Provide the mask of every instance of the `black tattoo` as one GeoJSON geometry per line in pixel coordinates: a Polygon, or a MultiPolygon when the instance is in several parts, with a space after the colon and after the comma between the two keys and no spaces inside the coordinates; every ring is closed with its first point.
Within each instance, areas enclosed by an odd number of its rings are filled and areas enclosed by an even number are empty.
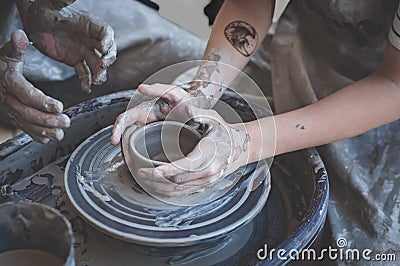
{"type": "Polygon", "coordinates": [[[304,125],[303,125],[298,124],[294,127],[299,128],[303,130],[307,127],[304,125]]]}
{"type": "Polygon", "coordinates": [[[249,23],[242,21],[234,21],[227,25],[224,31],[225,36],[235,49],[243,55],[249,57],[255,50],[257,46],[258,41],[258,37],[255,29],[249,23]]]}

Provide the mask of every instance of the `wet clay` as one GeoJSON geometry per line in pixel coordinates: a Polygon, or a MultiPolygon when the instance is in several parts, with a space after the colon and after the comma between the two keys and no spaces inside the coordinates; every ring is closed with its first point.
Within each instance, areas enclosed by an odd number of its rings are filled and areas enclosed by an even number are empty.
{"type": "MultiPolygon", "coordinates": [[[[272,248],[289,250],[293,248],[299,250],[304,248],[320,229],[326,214],[328,182],[321,159],[315,150],[306,150],[277,157],[271,170],[272,182],[271,194],[261,213],[254,218],[247,226],[229,234],[226,239],[219,240],[219,244],[227,243],[236,233],[246,237],[240,237],[229,243],[244,243],[238,252],[230,244],[219,252],[213,252],[206,248],[197,246],[165,248],[135,245],[106,236],[100,231],[95,229],[77,215],[75,208],[71,205],[66,197],[63,182],[65,166],[72,151],[85,139],[102,128],[113,123],[116,116],[124,110],[130,94],[126,91],[96,99],[68,110],[67,114],[75,120],[66,131],[65,142],[51,143],[43,146],[30,142],[24,134],[3,146],[0,152],[1,185],[10,184],[14,191],[15,196],[56,206],[70,221],[74,230],[76,266],[91,266],[114,265],[122,266],[143,265],[187,264],[192,253],[197,259],[190,260],[201,265],[211,264],[226,265],[255,265],[260,264],[256,251],[266,243],[272,248]],[[202,257],[199,253],[210,255],[217,259],[202,257]],[[222,255],[222,251],[230,255],[222,255]]],[[[249,114],[245,104],[231,97],[223,98],[244,116],[249,114]]],[[[132,189],[133,178],[120,181],[117,191],[132,189]]],[[[264,261],[265,265],[276,265],[282,262],[276,257],[271,261],[264,261]]],[[[85,175],[87,181],[95,181],[96,175],[91,178],[85,175]]],[[[117,183],[108,179],[109,183],[117,183]]]]}
{"type": "Polygon", "coordinates": [[[0,253],[0,266],[8,266],[12,265],[19,266],[62,266],[64,265],[63,261],[59,258],[49,253],[43,251],[30,249],[21,249],[15,250],[0,253]]]}

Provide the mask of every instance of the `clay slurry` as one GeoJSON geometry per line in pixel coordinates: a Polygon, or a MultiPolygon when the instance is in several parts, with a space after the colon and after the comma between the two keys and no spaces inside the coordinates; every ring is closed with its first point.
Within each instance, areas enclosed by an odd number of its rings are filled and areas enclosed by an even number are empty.
{"type": "Polygon", "coordinates": [[[19,249],[0,253],[0,266],[8,266],[12,265],[25,266],[62,266],[64,265],[63,261],[59,258],[49,253],[43,251],[30,249],[19,249]]]}

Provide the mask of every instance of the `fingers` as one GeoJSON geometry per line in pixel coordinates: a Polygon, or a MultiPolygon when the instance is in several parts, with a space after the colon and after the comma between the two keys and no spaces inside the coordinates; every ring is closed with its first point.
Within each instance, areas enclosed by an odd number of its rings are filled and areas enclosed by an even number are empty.
{"type": "Polygon", "coordinates": [[[163,196],[170,197],[175,197],[188,195],[201,190],[205,188],[204,186],[188,186],[171,183],[167,185],[163,184],[152,183],[148,182],[147,185],[153,189],[155,193],[156,193],[163,196]]]}
{"type": "Polygon", "coordinates": [[[135,122],[131,122],[131,120],[128,121],[127,114],[127,112],[124,112],[117,117],[115,122],[112,128],[112,132],[110,141],[112,145],[116,145],[118,144],[125,129],[131,125],[135,122]],[[127,118],[127,120],[124,119],[127,118]]]}
{"type": "Polygon", "coordinates": [[[29,41],[24,31],[20,30],[15,30],[11,35],[11,41],[8,42],[3,45],[0,50],[0,55],[2,55],[19,61],[23,62],[23,57],[26,50],[29,45],[29,41]]]}
{"type": "Polygon", "coordinates": [[[215,157],[214,155],[215,147],[212,147],[213,144],[207,139],[202,139],[193,150],[185,157],[176,161],[153,168],[145,168],[141,169],[138,173],[139,177],[144,178],[149,178],[153,177],[162,178],[167,178],[174,182],[179,183],[183,183],[191,180],[186,180],[181,177],[182,174],[184,177],[193,175],[195,179],[196,178],[213,175],[215,174],[215,170],[212,166],[215,157]]]}
{"type": "Polygon", "coordinates": [[[202,161],[198,160],[192,160],[186,156],[185,158],[178,160],[174,162],[162,165],[156,168],[143,168],[138,171],[139,177],[144,178],[150,178],[155,177],[164,178],[168,178],[180,175],[184,173],[195,171],[200,166],[202,161]]]}
{"type": "Polygon", "coordinates": [[[187,111],[189,116],[191,117],[193,121],[202,124],[216,126],[225,120],[214,110],[210,109],[202,109],[187,105],[186,109],[187,111]]]}
{"type": "Polygon", "coordinates": [[[7,92],[15,97],[20,101],[26,105],[42,111],[53,113],[60,113],[63,111],[63,107],[62,103],[52,98],[47,96],[42,92],[36,88],[29,82],[25,78],[22,73],[23,63],[23,56],[29,44],[28,40],[25,34],[22,30],[17,30],[12,33],[11,37],[11,41],[7,43],[9,48],[3,47],[0,54],[10,57],[2,59],[8,63],[3,76],[1,78],[7,92]],[[16,61],[12,60],[8,58],[18,59],[16,61]]]}
{"type": "Polygon", "coordinates": [[[143,84],[139,85],[138,89],[140,93],[150,96],[155,97],[161,97],[169,102],[178,102],[184,98],[188,95],[188,93],[182,89],[176,86],[169,85],[156,83],[156,84],[151,85],[143,84]]]}
{"type": "Polygon", "coordinates": [[[13,46],[15,55],[12,57],[23,56],[26,50],[29,45],[29,41],[24,31],[20,30],[15,30],[11,35],[11,39],[13,46]]]}
{"type": "Polygon", "coordinates": [[[30,121],[24,120],[22,116],[16,112],[9,116],[11,117],[15,124],[22,130],[29,135],[36,141],[43,143],[47,143],[50,139],[57,141],[59,141],[63,139],[64,135],[64,133],[62,129],[58,128],[48,128],[30,123],[30,121]]]}
{"type": "MultiPolygon", "coordinates": [[[[140,124],[144,124],[155,121],[161,118],[154,112],[152,110],[152,106],[154,106],[155,102],[149,102],[149,104],[144,103],[133,108],[119,115],[116,120],[113,126],[111,139],[110,140],[113,145],[118,144],[121,137],[125,129],[130,126],[136,123],[140,124]]],[[[160,97],[170,103],[178,102],[182,99],[187,96],[187,93],[182,89],[178,87],[174,87],[170,85],[162,84],[155,84],[151,85],[141,84],[138,88],[139,92],[145,95],[156,97],[160,97]]],[[[162,105],[159,109],[163,110],[162,105]]]]}
{"type": "MultiPolygon", "coordinates": [[[[198,191],[205,188],[214,183],[220,179],[225,172],[217,167],[215,171],[208,169],[205,171],[203,171],[178,175],[169,178],[165,178],[163,171],[159,171],[161,166],[154,169],[140,169],[139,172],[140,184],[153,191],[164,196],[181,196],[190,194],[198,191]]],[[[210,168],[213,169],[214,165],[210,168]]]]}
{"type": "Polygon", "coordinates": [[[188,186],[200,186],[205,187],[213,184],[221,178],[223,176],[219,173],[217,174],[208,176],[199,178],[192,181],[186,182],[181,184],[181,185],[188,186]]]}
{"type": "Polygon", "coordinates": [[[36,141],[43,143],[47,143],[50,139],[56,141],[60,141],[64,138],[64,133],[62,129],[56,128],[47,128],[27,123],[18,123],[20,127],[23,131],[29,135],[36,141]]]}
{"type": "Polygon", "coordinates": [[[133,108],[121,114],[117,117],[112,129],[111,139],[110,140],[111,144],[116,145],[118,144],[120,140],[123,133],[127,127],[131,126],[136,123],[137,119],[137,113],[135,109],[136,108],[133,108]]]}
{"type": "Polygon", "coordinates": [[[61,141],[64,137],[64,131],[60,128],[69,126],[69,118],[65,115],[44,113],[24,105],[20,102],[13,96],[8,96],[4,107],[10,117],[18,127],[19,127],[26,133],[31,136],[33,140],[43,143],[47,143],[51,139],[57,141],[61,141]]]}
{"type": "Polygon", "coordinates": [[[115,42],[113,42],[113,44],[109,50],[108,49],[107,53],[104,53],[101,59],[101,65],[105,67],[108,67],[114,63],[117,58],[117,46],[115,42]]]}
{"type": "Polygon", "coordinates": [[[13,72],[7,71],[3,78],[5,86],[7,87],[7,92],[12,95],[25,105],[31,107],[35,109],[49,113],[55,113],[60,114],[63,110],[63,105],[61,102],[46,95],[41,91],[33,86],[30,82],[28,82],[22,74],[17,72],[13,72]]]}
{"type": "Polygon", "coordinates": [[[91,31],[92,35],[93,36],[97,36],[96,40],[99,40],[99,46],[96,48],[103,54],[108,54],[113,49],[113,45],[116,49],[116,46],[114,40],[114,31],[112,27],[107,25],[101,25],[99,30],[97,25],[96,23],[92,23],[91,31]]]}
{"type": "Polygon", "coordinates": [[[89,93],[91,92],[92,78],[91,73],[89,67],[86,63],[85,61],[77,63],[74,67],[75,71],[81,81],[81,89],[85,92],[89,93]]]}
{"type": "Polygon", "coordinates": [[[184,184],[177,184],[170,181],[157,174],[157,171],[155,171],[153,176],[149,176],[145,178],[139,178],[140,185],[150,191],[158,194],[164,196],[180,196],[187,195],[200,190],[206,186],[191,186],[184,184]]]}
{"type": "Polygon", "coordinates": [[[121,114],[117,117],[112,129],[112,135],[110,140],[113,145],[118,144],[121,137],[126,128],[135,124],[139,126],[152,122],[156,121],[160,119],[154,111],[154,104],[153,100],[148,102],[144,102],[125,112],[121,114]]]}
{"type": "Polygon", "coordinates": [[[220,167],[216,166],[212,166],[202,171],[191,173],[186,173],[175,176],[170,178],[171,181],[177,184],[185,185],[190,186],[197,186],[212,183],[222,176],[223,171],[218,168],[220,167]]]}
{"type": "Polygon", "coordinates": [[[77,64],[75,69],[80,77],[82,82],[82,89],[88,92],[88,89],[92,83],[95,85],[100,85],[104,83],[107,79],[107,69],[110,65],[114,63],[116,59],[116,54],[117,52],[115,43],[113,43],[111,48],[106,54],[102,55],[94,50],[87,52],[84,61],[77,64]]]}
{"type": "Polygon", "coordinates": [[[106,80],[107,67],[102,65],[100,58],[96,55],[94,51],[91,51],[87,53],[86,58],[87,65],[88,65],[90,70],[93,84],[98,85],[99,85],[103,84],[106,80]]]}
{"type": "Polygon", "coordinates": [[[101,22],[97,18],[90,16],[82,16],[82,20],[81,24],[83,33],[88,37],[92,39],[92,44],[95,49],[101,54],[101,62],[104,67],[108,67],[110,65],[115,62],[117,52],[117,48],[114,37],[114,31],[112,27],[101,22]]]}
{"type": "MultiPolygon", "coordinates": [[[[90,50],[86,53],[85,60],[75,65],[75,70],[79,77],[81,81],[81,89],[87,92],[90,92],[90,88],[92,84],[96,85],[100,85],[104,83],[107,79],[107,68],[115,62],[116,58],[117,50],[116,45],[113,41],[110,48],[103,48],[108,45],[106,41],[106,44],[100,44],[99,49],[105,50],[105,54],[100,54],[94,50],[90,50]]],[[[97,45],[99,43],[96,39],[97,45]]]]}
{"type": "Polygon", "coordinates": [[[58,25],[59,29],[66,32],[74,31],[77,35],[82,44],[84,52],[80,56],[80,62],[74,65],[75,71],[78,75],[81,81],[81,89],[89,93],[92,84],[97,85],[103,84],[107,79],[107,68],[116,61],[117,49],[114,39],[114,30],[109,26],[101,22],[97,18],[84,13],[74,13],[74,17],[70,19],[64,19],[63,22],[58,25]]]}
{"type": "Polygon", "coordinates": [[[110,49],[107,50],[107,52],[103,53],[103,55],[101,59],[101,62],[102,66],[107,67],[108,67],[114,63],[116,59],[117,53],[117,47],[115,42],[114,41],[110,49]]]}
{"type": "Polygon", "coordinates": [[[18,121],[21,123],[27,123],[44,127],[49,128],[66,128],[70,126],[70,120],[67,115],[61,114],[47,113],[30,107],[23,104],[16,98],[12,96],[8,96],[5,105],[5,107],[10,115],[11,114],[14,117],[18,116],[18,121]]]}

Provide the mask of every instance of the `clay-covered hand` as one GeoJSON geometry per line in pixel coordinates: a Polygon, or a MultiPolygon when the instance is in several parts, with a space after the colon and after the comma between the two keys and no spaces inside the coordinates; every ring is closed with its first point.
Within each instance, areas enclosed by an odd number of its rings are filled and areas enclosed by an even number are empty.
{"type": "Polygon", "coordinates": [[[192,97],[191,95],[181,88],[176,86],[163,84],[157,84],[149,85],[141,84],[138,88],[139,92],[145,95],[155,97],[155,99],[150,101],[144,102],[123,113],[118,116],[113,126],[111,139],[111,143],[114,145],[118,144],[125,129],[134,124],[141,126],[156,121],[165,119],[167,115],[169,115],[172,109],[177,113],[181,113],[178,109],[184,109],[187,104],[190,104],[192,97]]]}
{"type": "Polygon", "coordinates": [[[34,46],[46,55],[56,60],[67,64],[74,67],[81,81],[81,88],[86,91],[90,92],[90,88],[92,84],[99,85],[106,81],[107,68],[116,60],[116,55],[117,51],[114,39],[114,32],[111,27],[101,22],[96,18],[85,12],[76,10],[68,6],[77,0],[36,0],[31,3],[28,8],[25,26],[28,35],[34,46]]]}
{"type": "Polygon", "coordinates": [[[3,45],[0,49],[0,109],[9,116],[16,126],[20,128],[38,142],[46,143],[50,139],[57,140],[61,140],[64,135],[62,128],[67,128],[70,124],[70,120],[66,115],[62,114],[63,108],[62,103],[46,95],[27,81],[23,75],[24,54],[29,44],[28,38],[22,30],[17,30],[11,34],[11,40],[3,45]]]}
{"type": "Polygon", "coordinates": [[[185,158],[154,168],[145,168],[139,169],[138,174],[139,178],[158,193],[165,196],[179,196],[186,195],[201,190],[233,172],[240,167],[248,163],[249,151],[249,142],[250,138],[245,128],[244,124],[228,124],[215,110],[207,109],[201,109],[191,106],[187,106],[187,111],[194,121],[201,124],[204,130],[203,137],[194,149],[185,158]]]}

